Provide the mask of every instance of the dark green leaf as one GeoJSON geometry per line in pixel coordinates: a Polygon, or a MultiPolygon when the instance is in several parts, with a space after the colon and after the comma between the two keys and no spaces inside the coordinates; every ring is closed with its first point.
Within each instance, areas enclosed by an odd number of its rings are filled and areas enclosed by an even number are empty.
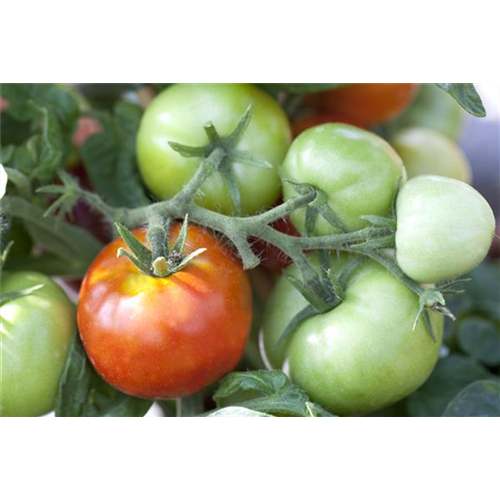
{"type": "Polygon", "coordinates": [[[436,83],[437,86],[445,91],[453,97],[460,105],[464,109],[473,116],[480,117],[486,116],[486,112],[480,97],[472,83],[436,83]]]}
{"type": "Polygon", "coordinates": [[[319,416],[334,416],[318,405],[311,403],[307,394],[300,388],[292,383],[282,371],[264,371],[260,370],[251,372],[234,372],[225,377],[221,382],[219,388],[212,397],[219,407],[232,407],[236,406],[274,415],[305,416],[315,416],[314,412],[319,416]]]}
{"type": "Polygon", "coordinates": [[[61,377],[55,408],[56,416],[61,417],[140,417],[144,416],[152,405],[152,401],[131,397],[116,390],[103,381],[95,371],[88,360],[78,335],[75,334],[67,361],[61,377]]]}
{"type": "Polygon", "coordinates": [[[44,217],[42,209],[21,198],[13,196],[7,196],[2,201],[2,209],[5,214],[17,217],[23,220],[26,228],[34,241],[43,248],[66,260],[70,259],[79,261],[88,266],[101,249],[101,244],[88,232],[76,226],[71,225],[62,220],[58,220],[53,217],[44,217]]]}
{"type": "Polygon", "coordinates": [[[117,206],[135,207],[147,204],[148,200],[141,182],[135,156],[136,136],[142,113],[141,108],[130,103],[120,102],[115,107],[113,116],[102,113],[97,115],[103,128],[102,132],[91,136],[87,139],[82,148],[82,155],[89,178],[95,190],[112,205],[117,206]]]}
{"type": "Polygon", "coordinates": [[[500,364],[500,332],[497,324],[486,319],[470,317],[465,319],[460,323],[457,336],[459,347],[466,353],[480,362],[488,366],[495,366],[500,364]]]}
{"type": "Polygon", "coordinates": [[[66,259],[47,253],[41,255],[11,256],[7,262],[6,269],[13,271],[34,271],[53,276],[63,277],[67,279],[76,279],[84,276],[88,268],[89,262],[77,260],[73,258],[66,259]]]}
{"type": "Polygon", "coordinates": [[[476,380],[491,378],[490,372],[471,358],[460,355],[453,355],[447,358],[440,359],[433,373],[424,385],[409,397],[408,404],[408,408],[410,416],[441,416],[449,402],[465,387],[476,380]]]}
{"type": "Polygon", "coordinates": [[[443,414],[446,417],[500,417],[500,380],[480,380],[469,385],[457,394],[449,404],[443,414]]]}

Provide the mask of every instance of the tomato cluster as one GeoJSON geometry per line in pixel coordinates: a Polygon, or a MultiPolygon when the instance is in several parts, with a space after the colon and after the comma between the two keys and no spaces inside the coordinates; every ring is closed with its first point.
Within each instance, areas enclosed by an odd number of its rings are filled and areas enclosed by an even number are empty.
{"type": "MultiPolygon", "coordinates": [[[[487,256],[496,226],[493,211],[481,195],[471,187],[471,168],[446,126],[430,127],[414,107],[426,102],[427,87],[410,84],[348,84],[304,97],[298,117],[290,120],[278,101],[261,87],[248,84],[174,84],[159,92],[144,111],[136,137],[137,162],[142,181],[156,200],[169,200],[182,193],[198,171],[201,161],[218,148],[225,155],[192,196],[202,223],[184,226],[174,221],[160,240],[142,226],[109,243],[109,223],[96,218],[83,203],[72,209],[77,222],[107,244],[88,268],[80,289],[77,312],[62,290],[48,277],[34,272],[4,272],[1,294],[29,290],[1,304],[3,364],[1,415],[43,415],[53,407],[76,324],[88,359],[103,380],[123,393],[140,398],[161,400],[185,397],[208,387],[238,366],[250,335],[252,319],[252,291],[248,276],[226,236],[237,234],[239,217],[249,217],[293,201],[305,188],[315,193],[315,200],[268,224],[284,237],[276,246],[268,242],[267,222],[246,242],[276,280],[260,329],[262,354],[269,367],[285,371],[316,403],[339,415],[366,414],[407,397],[425,382],[437,362],[443,337],[443,316],[435,309],[422,316],[422,297],[424,289],[440,290],[441,284],[455,279],[477,266],[487,256]],[[304,269],[335,284],[335,301],[305,317],[285,339],[283,333],[301,310],[313,304],[294,284],[305,278],[304,269]],[[375,234],[377,221],[386,227],[387,244],[377,247],[368,235],[359,247],[342,247],[325,255],[314,251],[343,233],[375,234]],[[294,244],[293,239],[312,242],[303,260],[295,263],[282,249],[294,244]],[[251,118],[238,141],[238,156],[231,135],[250,108],[251,118]],[[382,139],[374,125],[405,123],[382,139]],[[205,224],[213,212],[222,214],[220,226],[205,224]],[[224,223],[232,224],[225,234],[224,223]]],[[[102,130],[94,121],[83,120],[74,139],[77,149],[88,136],[102,130]]],[[[73,168],[73,175],[87,182],[84,165],[73,168]]]]}

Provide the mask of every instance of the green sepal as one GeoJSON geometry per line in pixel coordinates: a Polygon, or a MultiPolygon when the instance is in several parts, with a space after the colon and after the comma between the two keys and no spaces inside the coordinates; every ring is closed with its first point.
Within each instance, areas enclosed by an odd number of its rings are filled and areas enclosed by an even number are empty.
{"type": "Polygon", "coordinates": [[[21,290],[16,290],[11,292],[7,292],[0,295],[0,306],[7,302],[23,297],[30,295],[36,291],[44,287],[44,284],[40,284],[21,290]]]}

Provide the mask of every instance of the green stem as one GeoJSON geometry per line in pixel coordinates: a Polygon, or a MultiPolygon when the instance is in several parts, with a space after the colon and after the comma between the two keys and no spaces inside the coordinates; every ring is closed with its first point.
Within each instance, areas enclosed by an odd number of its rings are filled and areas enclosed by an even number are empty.
{"type": "Polygon", "coordinates": [[[106,415],[102,418],[102,495],[101,500],[142,500],[143,496],[143,417],[124,415],[106,415]]]}
{"type": "Polygon", "coordinates": [[[36,417],[18,416],[14,417],[8,416],[0,416],[1,455],[0,474],[0,498],[7,500],[38,500],[41,489],[40,476],[40,419],[36,417]]]}

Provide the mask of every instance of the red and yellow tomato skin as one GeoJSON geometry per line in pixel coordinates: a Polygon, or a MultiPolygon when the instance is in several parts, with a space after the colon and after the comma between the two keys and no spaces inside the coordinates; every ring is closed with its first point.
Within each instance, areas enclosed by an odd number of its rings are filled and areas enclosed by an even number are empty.
{"type": "MultiPolygon", "coordinates": [[[[236,257],[208,232],[198,227],[189,226],[185,251],[189,252],[199,248],[207,248],[206,252],[196,257],[186,268],[167,278],[157,278],[144,275],[125,257],[116,258],[118,248],[126,246],[121,238],[110,243],[98,256],[90,267],[82,285],[78,310],[78,325],[85,349],[96,370],[111,385],[127,394],[150,399],[166,399],[186,396],[208,386],[233,369],[241,358],[249,333],[252,313],[251,290],[247,277],[236,257]]],[[[136,229],[133,234],[142,241],[146,242],[146,229],[136,229]]],[[[175,224],[169,237],[175,238],[180,228],[175,224]]]]}

